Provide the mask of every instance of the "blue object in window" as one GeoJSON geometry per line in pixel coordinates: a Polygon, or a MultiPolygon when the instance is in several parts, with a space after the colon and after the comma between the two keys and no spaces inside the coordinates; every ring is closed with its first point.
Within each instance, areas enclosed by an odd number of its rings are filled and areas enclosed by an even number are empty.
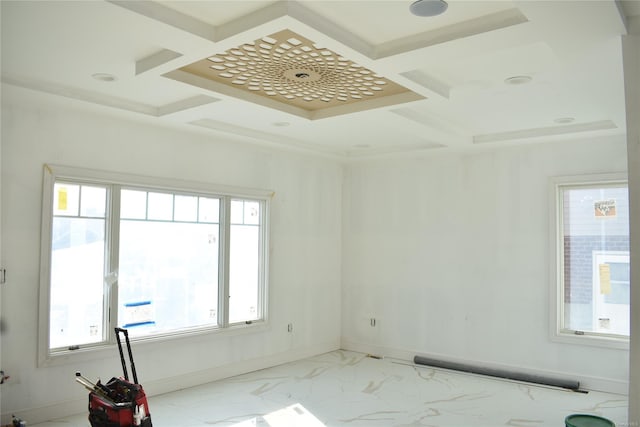
{"type": "Polygon", "coordinates": [[[122,326],[122,328],[124,328],[125,329],[134,327],[151,325],[155,325],[155,322],[153,321],[144,321],[146,322],[129,323],[122,326]]]}
{"type": "Polygon", "coordinates": [[[151,301],[141,301],[139,302],[125,303],[124,306],[127,307],[134,307],[151,304],[151,301]]]}

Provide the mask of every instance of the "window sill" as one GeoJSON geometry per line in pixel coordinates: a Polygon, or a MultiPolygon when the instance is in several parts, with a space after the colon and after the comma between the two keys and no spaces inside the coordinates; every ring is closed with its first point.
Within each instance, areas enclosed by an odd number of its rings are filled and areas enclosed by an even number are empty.
{"type": "MultiPolygon", "coordinates": [[[[223,338],[237,336],[247,334],[262,333],[269,330],[269,325],[267,321],[253,321],[252,323],[231,325],[226,328],[211,328],[188,331],[183,331],[161,335],[134,337],[130,337],[130,343],[138,348],[146,348],[156,346],[160,348],[168,343],[174,344],[178,341],[189,340],[196,340],[206,336],[223,338]]],[[[118,355],[117,344],[113,342],[82,346],[74,350],[59,350],[44,356],[38,363],[38,367],[47,367],[67,365],[72,363],[76,364],[78,363],[112,358],[118,355]]]]}
{"type": "Polygon", "coordinates": [[[629,339],[623,337],[607,336],[595,334],[591,334],[586,332],[582,335],[569,330],[565,331],[559,331],[552,335],[551,340],[555,342],[568,344],[592,346],[616,350],[629,350],[629,339]]]}

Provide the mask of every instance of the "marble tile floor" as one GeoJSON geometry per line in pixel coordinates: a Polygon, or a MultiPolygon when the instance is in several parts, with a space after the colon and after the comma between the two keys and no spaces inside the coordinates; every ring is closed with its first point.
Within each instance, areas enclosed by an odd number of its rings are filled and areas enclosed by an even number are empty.
{"type": "MultiPolygon", "coordinates": [[[[585,394],[560,389],[414,365],[400,360],[371,358],[363,354],[346,351],[335,351],[329,353],[183,390],[148,398],[154,427],[185,427],[208,426],[233,427],[331,427],[338,426],[371,427],[431,426],[482,427],[515,426],[526,427],[553,426],[564,427],[564,417],[574,412],[598,415],[614,421],[618,427],[625,426],[627,411],[626,396],[591,391],[585,394]]],[[[33,425],[37,427],[87,427],[89,423],[85,414],[33,425]]]]}

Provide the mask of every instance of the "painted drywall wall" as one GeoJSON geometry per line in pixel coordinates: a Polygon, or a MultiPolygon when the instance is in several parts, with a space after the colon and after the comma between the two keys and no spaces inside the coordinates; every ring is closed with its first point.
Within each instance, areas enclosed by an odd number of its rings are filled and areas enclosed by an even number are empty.
{"type": "Polygon", "coordinates": [[[629,376],[629,407],[628,426],[640,425],[640,124],[637,119],[640,115],[640,15],[628,20],[629,34],[622,37],[623,43],[625,90],[627,123],[628,166],[629,174],[630,208],[632,221],[630,225],[631,245],[631,303],[632,307],[629,376]]]}
{"type": "Polygon", "coordinates": [[[85,412],[87,392],[73,380],[76,369],[89,378],[107,380],[121,371],[116,350],[73,357],[54,366],[37,366],[37,342],[40,235],[43,165],[48,163],[217,184],[273,190],[270,245],[270,322],[266,329],[233,335],[219,334],[197,336],[164,343],[133,344],[138,374],[150,395],[336,349],[339,345],[340,319],[341,206],[342,166],[335,161],[299,154],[280,152],[195,133],[191,134],[173,129],[125,121],[119,118],[85,111],[92,107],[61,98],[54,98],[3,85],[2,110],[2,264],[9,272],[9,279],[2,289],[2,316],[8,328],[2,334],[2,366],[13,378],[1,387],[3,425],[14,412],[32,423],[67,414],[85,412]],[[294,323],[293,333],[287,333],[287,323],[294,323]]]}
{"type": "Polygon", "coordinates": [[[343,193],[343,348],[407,358],[415,354],[561,376],[582,380],[584,386],[626,393],[628,351],[559,343],[550,340],[550,217],[549,178],[555,176],[626,171],[626,143],[623,135],[592,140],[524,145],[474,153],[433,155],[423,158],[351,165],[346,172],[343,193]],[[375,327],[371,327],[371,317],[376,319],[375,327]]]}
{"type": "Polygon", "coordinates": [[[13,381],[2,386],[2,414],[21,413],[31,422],[86,410],[86,392],[72,380],[76,369],[91,377],[109,377],[120,370],[115,353],[102,353],[52,367],[36,367],[36,346],[42,164],[46,162],[274,190],[271,244],[271,327],[265,331],[231,336],[205,336],[181,339],[172,345],[158,344],[134,345],[139,374],[150,392],[163,392],[337,348],[342,326],[342,348],[404,356],[419,353],[555,373],[570,373],[599,385],[622,388],[627,381],[627,352],[555,343],[549,340],[548,176],[623,171],[627,168],[624,137],[516,147],[472,154],[437,154],[409,160],[372,161],[348,165],[343,187],[343,167],[333,161],[257,147],[155,126],[151,118],[148,126],[86,111],[86,105],[3,86],[2,143],[2,264],[9,268],[9,282],[2,289],[2,314],[10,328],[2,335],[2,360],[13,375],[13,381]],[[294,335],[285,332],[288,322],[294,322],[294,335]],[[339,308],[342,300],[342,324],[339,308]]]}

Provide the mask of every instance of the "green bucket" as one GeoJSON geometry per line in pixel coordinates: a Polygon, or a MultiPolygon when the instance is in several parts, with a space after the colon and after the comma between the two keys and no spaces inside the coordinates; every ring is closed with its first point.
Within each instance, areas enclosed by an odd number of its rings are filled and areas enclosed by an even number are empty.
{"type": "Polygon", "coordinates": [[[615,424],[611,421],[607,419],[597,416],[584,414],[575,414],[565,417],[565,427],[615,427],[615,424]]]}

